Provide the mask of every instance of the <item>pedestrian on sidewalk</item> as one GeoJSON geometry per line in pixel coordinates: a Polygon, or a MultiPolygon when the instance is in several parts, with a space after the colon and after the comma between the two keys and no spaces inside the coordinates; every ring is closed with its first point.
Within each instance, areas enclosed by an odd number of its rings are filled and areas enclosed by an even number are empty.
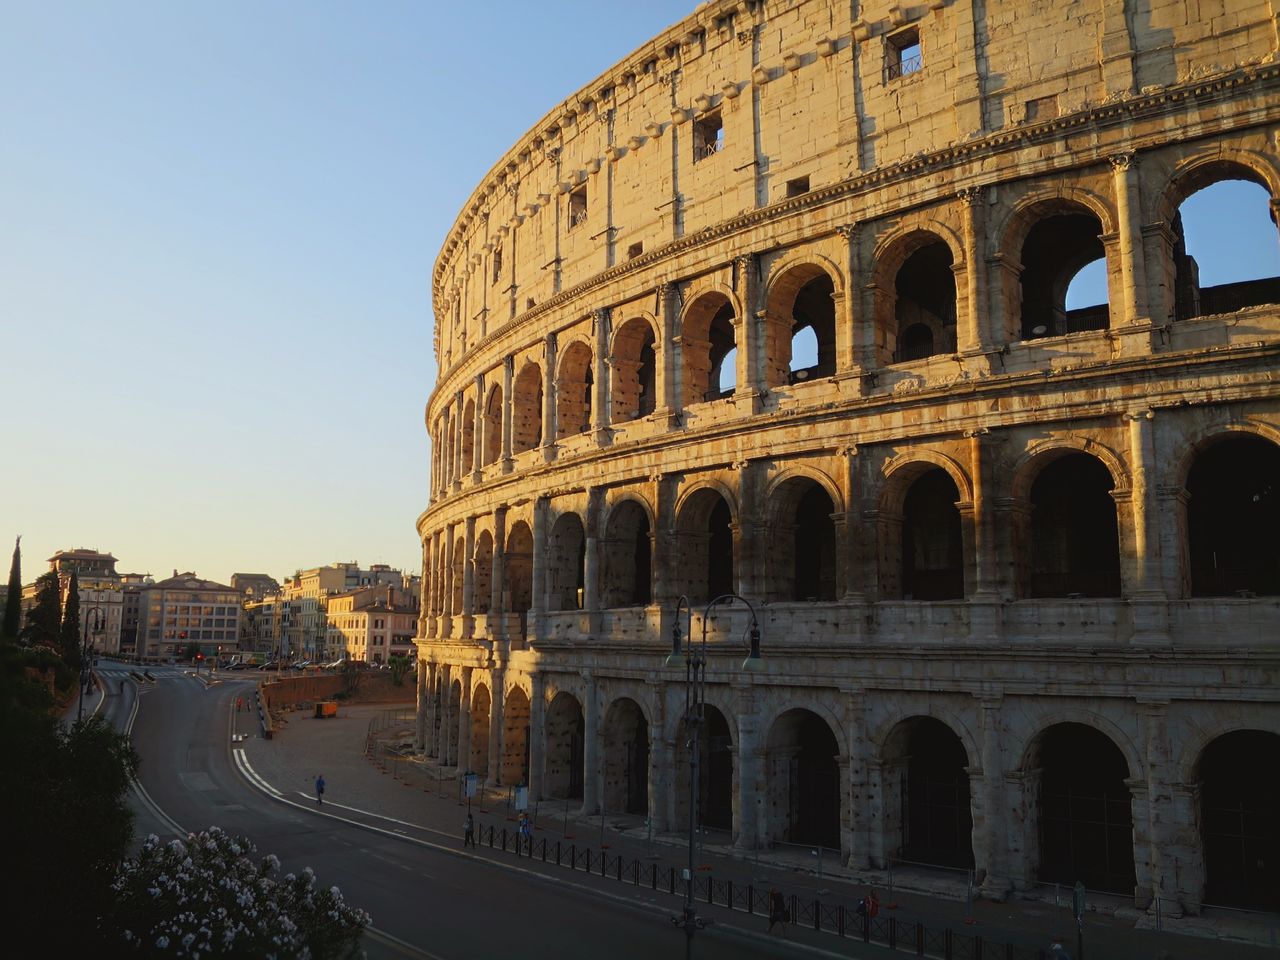
{"type": "Polygon", "coordinates": [[[866,897],[859,900],[856,909],[857,915],[861,918],[874,919],[878,914],[880,906],[878,896],[874,889],[870,889],[866,897]]]}
{"type": "Polygon", "coordinates": [[[464,848],[469,847],[475,848],[476,844],[474,834],[474,819],[472,814],[468,811],[464,824],[464,848]]]}
{"type": "Polygon", "coordinates": [[[521,812],[518,825],[518,835],[522,844],[531,851],[532,829],[530,816],[525,812],[521,812]]]}
{"type": "Polygon", "coordinates": [[[243,707],[243,701],[242,697],[237,697],[236,704],[237,712],[241,712],[243,707]]]}
{"type": "Polygon", "coordinates": [[[318,775],[316,779],[315,786],[318,806],[322,805],[325,788],[325,781],[322,775],[318,775]]]}
{"type": "Polygon", "coordinates": [[[782,935],[786,937],[786,924],[790,922],[790,913],[784,897],[780,891],[775,888],[770,890],[769,897],[769,924],[766,933],[772,933],[775,925],[782,924],[782,935]]]}

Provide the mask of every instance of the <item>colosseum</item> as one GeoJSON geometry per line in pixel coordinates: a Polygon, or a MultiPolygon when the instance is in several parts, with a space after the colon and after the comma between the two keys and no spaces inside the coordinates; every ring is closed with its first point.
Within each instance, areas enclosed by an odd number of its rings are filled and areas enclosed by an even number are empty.
{"type": "Polygon", "coordinates": [[[1236,183],[1273,224],[1280,209],[1280,16],[1270,0],[1125,0],[923,1],[717,0],[703,4],[540,118],[484,176],[447,235],[431,278],[439,377],[425,409],[432,456],[428,507],[418,520],[425,575],[418,648],[419,746],[430,762],[568,805],[675,832],[690,818],[684,667],[667,662],[676,628],[708,651],[696,819],[726,846],[781,855],[790,843],[830,848],[851,871],[971,869],[985,896],[1029,895],[1060,880],[1193,915],[1210,905],[1280,910],[1280,548],[1280,247],[1266,236],[1268,276],[1202,286],[1181,208],[1195,194],[1236,183]],[[1069,304],[1071,282],[1093,269],[1098,303],[1069,304]],[[761,656],[744,661],[754,626],[761,656]]]}

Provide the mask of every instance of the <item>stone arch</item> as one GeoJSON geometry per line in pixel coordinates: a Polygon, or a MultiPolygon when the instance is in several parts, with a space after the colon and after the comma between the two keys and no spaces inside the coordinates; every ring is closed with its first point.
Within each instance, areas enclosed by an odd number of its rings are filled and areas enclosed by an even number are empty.
{"type": "Polygon", "coordinates": [[[1153,205],[1152,219],[1172,224],[1183,201],[1199,190],[1225,179],[1240,179],[1255,183],[1263,188],[1274,198],[1280,198],[1280,167],[1273,158],[1263,153],[1216,143],[1209,147],[1196,149],[1171,167],[1153,205]]]}
{"type": "Polygon", "coordinates": [[[483,445],[481,453],[482,466],[487,466],[495,462],[501,457],[503,425],[503,387],[499,384],[494,384],[488,391],[483,412],[483,445]]]}
{"type": "Polygon", "coordinates": [[[962,599],[966,593],[966,584],[971,582],[972,533],[968,518],[961,515],[960,505],[972,503],[967,474],[952,459],[932,451],[919,451],[887,463],[877,520],[881,578],[880,595],[886,599],[937,600],[962,599]]]}
{"type": "Polygon", "coordinates": [[[500,771],[501,783],[511,785],[528,784],[530,750],[529,737],[531,711],[529,694],[519,682],[507,685],[504,698],[502,751],[500,771]]]}
{"type": "Polygon", "coordinates": [[[520,637],[526,636],[527,624],[527,615],[532,606],[532,576],[533,540],[530,528],[524,520],[519,520],[512,524],[506,538],[503,567],[504,578],[503,589],[504,610],[506,614],[520,617],[520,637]]]}
{"type": "Polygon", "coordinates": [[[884,813],[885,845],[890,857],[945,867],[972,868],[974,864],[969,768],[975,754],[951,725],[929,714],[915,714],[898,720],[883,740],[880,751],[881,800],[884,813]]]}
{"type": "Polygon", "coordinates": [[[489,748],[489,732],[492,700],[488,684],[482,681],[475,684],[471,696],[471,705],[470,754],[467,767],[470,771],[477,774],[483,779],[488,777],[489,748]]]}
{"type": "Polygon", "coordinates": [[[614,330],[609,354],[612,371],[611,392],[612,405],[611,423],[620,423],[644,417],[654,412],[657,402],[657,328],[650,315],[643,313],[631,316],[614,330]]]}
{"type": "Polygon", "coordinates": [[[735,532],[737,528],[733,500],[721,484],[714,481],[703,481],[680,498],[675,515],[675,580],[679,588],[695,605],[736,589],[736,563],[735,532]]]}
{"type": "MultiPolygon", "coordinates": [[[[733,729],[728,715],[717,705],[707,702],[704,708],[703,721],[698,731],[699,747],[699,773],[697,787],[697,827],[705,829],[732,832],[734,828],[733,805],[736,778],[733,729]]],[[[677,720],[674,738],[676,743],[674,776],[675,827],[682,830],[688,828],[690,784],[689,752],[692,739],[685,719],[682,715],[677,720]]]]}
{"type": "Polygon", "coordinates": [[[580,516],[575,512],[569,511],[559,515],[551,526],[547,542],[547,578],[547,611],[578,610],[582,608],[585,577],[585,527],[580,516]]]}
{"type": "Polygon", "coordinates": [[[1011,494],[1014,498],[1024,500],[1029,497],[1032,485],[1039,471],[1050,458],[1075,452],[1088,454],[1101,461],[1109,472],[1117,494],[1131,493],[1131,474],[1125,459],[1110,447],[1091,438],[1075,435],[1042,438],[1029,444],[1012,466],[1011,494]]]}
{"type": "Polygon", "coordinates": [[[607,812],[647,815],[649,806],[648,773],[650,746],[650,733],[648,717],[644,709],[636,700],[626,696],[620,696],[611,701],[606,710],[602,726],[604,779],[602,797],[603,809],[607,812]]]}
{"type": "Polygon", "coordinates": [[[459,744],[459,725],[456,721],[459,715],[462,693],[462,685],[460,679],[454,678],[449,686],[448,717],[450,721],[444,732],[444,766],[455,767],[459,764],[458,750],[459,744]]]}
{"type": "Polygon", "coordinates": [[[451,568],[451,582],[450,613],[454,616],[459,616],[463,614],[465,574],[467,560],[464,536],[458,536],[453,545],[451,568]]]}
{"type": "Polygon", "coordinates": [[[469,475],[475,462],[475,436],[476,410],[474,398],[468,397],[464,405],[461,424],[461,472],[469,475]]]}
{"type": "Polygon", "coordinates": [[[512,455],[534,449],[542,443],[543,389],[543,374],[538,364],[530,360],[524,363],[514,381],[512,391],[512,455]]]}
{"type": "Polygon", "coordinates": [[[834,516],[843,513],[839,491],[825,474],[809,468],[798,467],[789,469],[769,487],[765,502],[772,506],[770,527],[769,576],[765,591],[770,600],[792,601],[815,600],[825,602],[835,601],[839,592],[837,570],[837,534],[834,516]]]}
{"type": "Polygon", "coordinates": [[[492,584],[493,537],[487,529],[481,531],[476,535],[474,553],[473,576],[473,613],[478,614],[489,614],[491,605],[492,584]]]}
{"type": "Polygon", "coordinates": [[[733,371],[733,383],[736,390],[736,367],[731,365],[736,353],[737,318],[741,316],[738,300],[731,290],[720,284],[705,286],[690,295],[682,312],[680,331],[682,360],[682,400],[686,406],[731,395],[735,391],[722,389],[723,375],[727,369],[733,371]]]}
{"type": "Polygon", "coordinates": [[[557,426],[557,439],[564,439],[590,430],[594,397],[594,356],[591,346],[585,338],[579,337],[569,342],[560,353],[556,382],[557,426]]]}
{"type": "Polygon", "coordinates": [[[767,283],[764,343],[765,353],[764,385],[770,388],[834,374],[836,367],[836,331],[837,321],[834,297],[843,295],[845,284],[841,270],[826,257],[815,253],[804,253],[784,258],[773,266],[767,283]],[[806,329],[812,329],[816,343],[816,362],[797,368],[792,345],[797,334],[806,329]]]}
{"type": "Polygon", "coordinates": [[[766,833],[769,839],[840,849],[847,791],[843,785],[842,762],[846,755],[838,733],[840,727],[822,714],[801,706],[793,705],[775,716],[768,728],[765,750],[766,833]]]}
{"type": "Polygon", "coordinates": [[[881,365],[916,360],[937,354],[953,354],[957,349],[957,287],[955,277],[957,265],[964,265],[963,244],[950,227],[934,219],[920,219],[894,229],[877,244],[874,254],[873,282],[875,293],[873,312],[876,334],[877,358],[881,365]]]}
{"type": "Polygon", "coordinates": [[[546,710],[544,723],[546,747],[544,765],[543,792],[548,798],[567,800],[583,798],[584,770],[585,721],[581,702],[576,695],[567,691],[557,691],[552,695],[546,710]]]}
{"type": "Polygon", "coordinates": [[[601,545],[602,555],[601,606],[607,608],[647,605],[652,602],[652,551],[654,524],[651,508],[641,497],[629,494],[621,497],[611,505],[603,526],[604,536],[601,545]]]}

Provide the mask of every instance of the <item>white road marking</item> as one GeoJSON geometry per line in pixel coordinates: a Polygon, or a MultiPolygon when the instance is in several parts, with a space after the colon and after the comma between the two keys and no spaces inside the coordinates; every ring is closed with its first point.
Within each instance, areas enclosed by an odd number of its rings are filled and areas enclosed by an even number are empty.
{"type": "Polygon", "coordinates": [[[243,749],[237,748],[232,752],[236,765],[247,779],[260,789],[278,799],[284,800],[283,795],[255,772],[246,757],[243,749]]]}

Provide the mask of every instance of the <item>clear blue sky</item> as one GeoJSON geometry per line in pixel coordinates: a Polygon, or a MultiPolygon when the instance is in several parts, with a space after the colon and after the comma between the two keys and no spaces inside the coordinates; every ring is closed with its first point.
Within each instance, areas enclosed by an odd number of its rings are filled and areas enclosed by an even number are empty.
{"type": "MultiPolygon", "coordinates": [[[[550,107],[694,7],[692,0],[437,3],[218,2],[200,3],[5,2],[0,39],[0,384],[5,421],[0,469],[0,548],[23,533],[26,580],[59,548],[83,546],[113,551],[123,570],[165,575],[174,567],[224,581],[236,570],[284,575],[299,568],[347,559],[419,567],[414,520],[426,504],[429,453],[421,416],[435,373],[431,349],[430,269],[446,231],[480,177],[550,107]]],[[[1276,237],[1263,210],[1257,252],[1275,273],[1276,237]]],[[[1219,244],[1195,252],[1206,284],[1232,279],[1205,261],[1219,244]]]]}
{"type": "Polygon", "coordinates": [[[225,581],[234,570],[282,574],[340,559],[420,567],[414,521],[426,504],[428,470],[423,408],[436,372],[431,351],[430,269],[445,234],[472,189],[503,152],[553,105],[694,7],[688,0],[526,3],[132,2],[4,2],[0,49],[0,388],[5,424],[0,470],[0,547],[23,533],[25,579],[30,580],[55,550],[76,545],[111,550],[124,570],[167,574],[175,567],[225,581]]]}

